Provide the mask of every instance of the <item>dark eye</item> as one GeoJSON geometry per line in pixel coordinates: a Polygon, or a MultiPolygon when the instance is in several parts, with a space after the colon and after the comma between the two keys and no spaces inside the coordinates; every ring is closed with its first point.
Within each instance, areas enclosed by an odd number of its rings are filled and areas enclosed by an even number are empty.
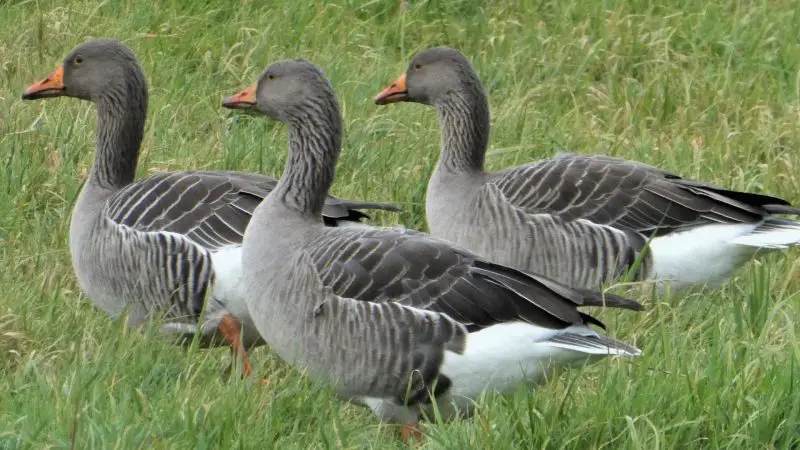
{"type": "Polygon", "coordinates": [[[274,80],[276,78],[274,74],[270,73],[266,75],[269,80],[274,80]]]}
{"type": "Polygon", "coordinates": [[[417,70],[421,69],[422,68],[422,64],[420,63],[415,63],[414,65],[414,69],[417,70]]]}
{"type": "Polygon", "coordinates": [[[74,64],[77,65],[81,65],[79,64],[83,63],[83,58],[80,56],[76,56],[74,60],[74,64]]]}

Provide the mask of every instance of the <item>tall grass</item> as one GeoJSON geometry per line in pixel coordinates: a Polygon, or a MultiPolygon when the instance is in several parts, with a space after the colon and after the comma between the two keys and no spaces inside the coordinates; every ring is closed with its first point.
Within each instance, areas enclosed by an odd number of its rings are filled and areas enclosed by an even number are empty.
{"type": "MultiPolygon", "coordinates": [[[[418,0],[403,14],[395,0],[314,2],[189,0],[55,1],[0,1],[0,281],[0,448],[401,448],[392,427],[382,426],[365,410],[339,401],[323,386],[315,386],[262,348],[252,359],[273,384],[267,387],[221,374],[230,359],[227,351],[172,347],[151,333],[128,332],[96,310],[79,291],[70,267],[66,236],[71,207],[92,159],[95,120],[92,106],[71,98],[24,104],[18,97],[26,85],[47,75],[75,45],[95,37],[117,37],[135,50],[149,77],[151,102],[139,173],[194,168],[248,170],[279,176],[286,153],[285,129],[271,122],[229,113],[218,106],[222,96],[250,84],[270,61],[303,56],[323,66],[340,93],[347,133],[333,194],[354,198],[395,201],[406,209],[401,216],[379,215],[378,223],[424,228],[424,188],[437,156],[438,128],[434,112],[418,105],[373,106],[372,97],[401,72],[415,52],[433,45],[455,45],[472,58],[490,94],[493,122],[488,164],[492,170],[549,156],[559,149],[631,158],[732,188],[775,194],[800,203],[800,1],[612,1],[516,1],[418,0]]],[[[800,305],[796,251],[750,264],[720,291],[656,300],[645,314],[600,312],[613,335],[638,344],[646,354],[637,360],[613,360],[563,374],[535,391],[523,387],[513,396],[484,398],[472,420],[425,426],[427,448],[739,448],[788,449],[800,446],[800,305]]]]}

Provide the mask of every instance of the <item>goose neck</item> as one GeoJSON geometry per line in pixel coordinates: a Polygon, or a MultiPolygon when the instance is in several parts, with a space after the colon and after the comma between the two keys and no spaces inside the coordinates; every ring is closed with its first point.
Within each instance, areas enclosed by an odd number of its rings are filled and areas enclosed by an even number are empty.
{"type": "Polygon", "coordinates": [[[117,190],[129,184],[134,180],[138,159],[138,153],[143,137],[147,106],[147,97],[146,88],[141,87],[139,92],[115,92],[115,95],[107,95],[97,100],[98,122],[95,158],[91,171],[91,183],[108,190],[117,190]]]}
{"type": "Polygon", "coordinates": [[[482,173],[484,169],[484,160],[488,144],[489,128],[489,110],[486,98],[481,90],[473,88],[452,92],[437,104],[441,128],[441,151],[439,169],[448,172],[457,174],[466,173],[482,173]]]}
{"type": "Polygon", "coordinates": [[[301,215],[317,221],[320,220],[327,193],[333,182],[335,174],[335,166],[340,152],[342,131],[341,119],[336,105],[332,104],[324,108],[316,107],[288,122],[289,155],[283,176],[275,190],[277,200],[301,215]]]}

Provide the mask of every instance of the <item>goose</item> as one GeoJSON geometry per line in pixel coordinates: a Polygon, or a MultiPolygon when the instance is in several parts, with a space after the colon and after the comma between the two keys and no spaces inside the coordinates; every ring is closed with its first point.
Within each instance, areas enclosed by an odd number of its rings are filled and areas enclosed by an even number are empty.
{"type": "Polygon", "coordinates": [[[594,289],[605,283],[617,281],[629,271],[635,281],[653,281],[662,293],[669,284],[675,291],[690,287],[718,287],[738,268],[757,254],[796,245],[800,242],[800,222],[774,215],[800,212],[783,199],[752,193],[734,191],[688,179],[652,166],[610,157],[562,153],[551,159],[489,173],[483,168],[490,127],[487,99],[480,80],[467,58],[455,48],[439,47],[423,51],[413,58],[404,74],[374,97],[378,106],[398,102],[414,102],[436,107],[441,127],[440,158],[427,186],[426,214],[430,232],[496,262],[545,276],[571,286],[594,289]]]}
{"type": "Polygon", "coordinates": [[[609,306],[639,310],[641,305],[625,298],[565,287],[557,282],[494,263],[440,239],[413,230],[374,227],[326,228],[321,219],[323,200],[332,183],[342,140],[342,120],[336,94],[322,69],[305,59],[277,61],[266,68],[255,84],[223,100],[222,107],[259,112],[288,126],[289,156],[280,182],[256,209],[244,235],[242,255],[246,303],[254,324],[272,350],[288,363],[303,368],[313,379],[331,384],[340,396],[371,408],[384,423],[400,424],[406,440],[419,437],[418,420],[430,408],[432,395],[439,405],[449,405],[441,414],[445,419],[470,412],[471,402],[485,389],[506,392],[525,380],[540,381],[557,367],[593,362],[610,355],[636,356],[642,353],[637,348],[597,333],[590,325],[602,325],[599,320],[577,310],[578,306],[609,306]]]}
{"type": "MultiPolygon", "coordinates": [[[[241,359],[244,376],[253,372],[246,350],[264,342],[249,319],[241,288],[241,242],[246,227],[256,206],[276,186],[277,180],[261,175],[236,172],[195,171],[160,173],[139,181],[134,181],[139,149],[144,131],[148,94],[145,76],[132,51],[120,42],[112,40],[91,40],[73,49],[60,66],[43,80],[28,87],[21,99],[30,100],[67,96],[90,101],[97,106],[98,126],[94,162],[72,212],[69,233],[69,246],[73,267],[81,288],[94,305],[116,320],[128,310],[128,325],[137,326],[162,315],[165,324],[158,330],[183,342],[197,334],[203,346],[228,344],[241,359]]],[[[366,216],[360,209],[398,209],[390,205],[357,202],[327,197],[324,208],[325,224],[332,227],[358,222],[366,216]]]]}

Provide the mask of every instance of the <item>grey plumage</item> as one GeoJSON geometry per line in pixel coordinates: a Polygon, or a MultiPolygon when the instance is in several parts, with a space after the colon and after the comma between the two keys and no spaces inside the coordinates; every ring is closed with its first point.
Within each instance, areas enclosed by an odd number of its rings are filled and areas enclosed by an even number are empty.
{"type": "MultiPolygon", "coordinates": [[[[584,219],[598,225],[605,225],[646,235],[662,236],[690,225],[721,223],[746,223],[759,220],[768,214],[770,206],[791,206],[787,201],[770,196],[733,191],[709,184],[683,179],[677,175],[639,163],[608,157],[575,155],[568,157],[561,157],[492,174],[490,181],[496,184],[509,201],[529,214],[545,211],[565,221],[584,219]]],[[[800,215],[800,210],[790,207],[786,212],[800,215]]]]}
{"type": "MultiPolygon", "coordinates": [[[[533,363],[525,356],[510,355],[506,367],[481,366],[475,359],[485,332],[501,325],[520,324],[531,339],[514,342],[521,347],[542,349],[537,355],[549,354],[551,346],[537,347],[538,343],[559,334],[576,332],[597,335],[587,325],[601,322],[577,310],[578,306],[603,304],[630,309],[642,308],[638,303],[619,297],[603,298],[602,294],[577,290],[510,268],[492,263],[447,242],[419,232],[384,228],[333,228],[321,226],[319,205],[334,179],[334,170],[341,146],[341,117],[333,88],[319,68],[303,59],[273,63],[258,80],[254,107],[288,125],[290,154],[282,180],[256,210],[244,238],[243,261],[248,306],[255,324],[272,349],[289,362],[305,367],[316,378],[332,382],[340,394],[368,404],[385,420],[411,424],[418,419],[418,406],[429,401],[430,395],[445,399],[453,389],[473,399],[486,387],[491,387],[493,370],[509,370],[520,379],[518,362],[533,363]],[[467,371],[474,380],[452,379],[443,369],[456,354],[479,366],[467,371]]],[[[607,339],[606,353],[637,355],[640,350],[607,339]]],[[[225,100],[224,106],[235,108],[245,107],[240,93],[225,100]]],[[[566,360],[585,359],[578,343],[573,345],[566,360]]]]}
{"type": "Polygon", "coordinates": [[[307,367],[314,377],[332,381],[339,394],[347,397],[361,395],[389,398],[399,404],[416,403],[428,399],[428,389],[436,383],[440,376],[439,369],[446,350],[463,353],[467,333],[464,326],[444,315],[402,305],[395,302],[374,302],[344,297],[335,294],[334,289],[323,285],[322,277],[306,254],[297,252],[296,257],[286,261],[292,269],[292,276],[269,293],[277,299],[296,298],[297,302],[280,304],[281,312],[276,314],[274,308],[265,308],[259,317],[262,321],[268,316],[273,320],[267,335],[272,337],[283,330],[283,338],[290,342],[266,338],[286,361],[307,367]]]}
{"type": "MultiPolygon", "coordinates": [[[[347,229],[318,235],[306,244],[309,259],[323,276],[322,282],[341,296],[375,302],[395,301],[411,307],[444,313],[474,330],[512,320],[518,320],[554,328],[564,327],[574,323],[592,323],[602,326],[599,321],[576,310],[577,306],[597,306],[603,303],[602,294],[586,291],[580,292],[551,281],[483,260],[446,242],[418,232],[389,229],[347,229]]],[[[642,305],[624,298],[608,297],[605,301],[608,306],[638,310],[642,305]]]]}
{"type": "MultiPolygon", "coordinates": [[[[276,185],[278,180],[265,176],[241,172],[188,171],[184,172],[157,173],[120,191],[111,198],[107,205],[106,215],[113,222],[143,231],[169,231],[182,234],[211,250],[241,243],[244,232],[254,210],[276,185]]],[[[379,209],[391,211],[400,211],[396,206],[384,203],[373,203],[343,200],[328,195],[323,210],[323,219],[326,225],[335,226],[343,220],[356,222],[368,216],[358,209],[379,209]]]]}
{"type": "MultiPolygon", "coordinates": [[[[263,342],[251,324],[238,280],[241,275],[240,247],[245,230],[256,207],[276,185],[276,180],[257,174],[205,171],[160,173],[139,181],[134,181],[147,107],[147,82],[134,54],[120,42],[96,39],[76,47],[49,77],[25,91],[23,100],[67,95],[96,103],[98,115],[97,147],[91,171],[73,210],[69,236],[69,243],[74,269],[81,287],[94,304],[115,319],[127,310],[130,325],[137,325],[157,317],[165,319],[162,331],[185,338],[200,333],[202,344],[213,345],[224,339],[237,351],[263,342]],[[207,321],[198,323],[204,313],[207,321]]],[[[391,205],[358,202],[325,197],[323,211],[325,225],[336,226],[366,217],[359,209],[397,209],[391,205]]]]}
{"type": "Polygon", "coordinates": [[[635,266],[634,280],[670,278],[678,285],[715,284],[727,277],[736,267],[754,255],[757,249],[782,248],[800,242],[800,221],[785,222],[780,233],[766,236],[761,240],[748,238],[776,213],[800,213],[785,200],[764,195],[734,191],[691,180],[645,164],[608,157],[561,154],[552,159],[492,173],[484,172],[484,156],[488,145],[489,109],[483,87],[467,59],[455,49],[442,47],[427,50],[415,56],[400,79],[376,97],[378,105],[405,100],[436,106],[441,124],[441,157],[427,187],[426,215],[432,233],[498,262],[543,275],[574,287],[596,289],[604,283],[615,281],[635,266]],[[709,225],[731,225],[717,234],[709,225]],[[682,247],[686,250],[682,257],[675,250],[682,247]],[[702,252],[697,251],[699,242],[706,246],[702,252]]]}

